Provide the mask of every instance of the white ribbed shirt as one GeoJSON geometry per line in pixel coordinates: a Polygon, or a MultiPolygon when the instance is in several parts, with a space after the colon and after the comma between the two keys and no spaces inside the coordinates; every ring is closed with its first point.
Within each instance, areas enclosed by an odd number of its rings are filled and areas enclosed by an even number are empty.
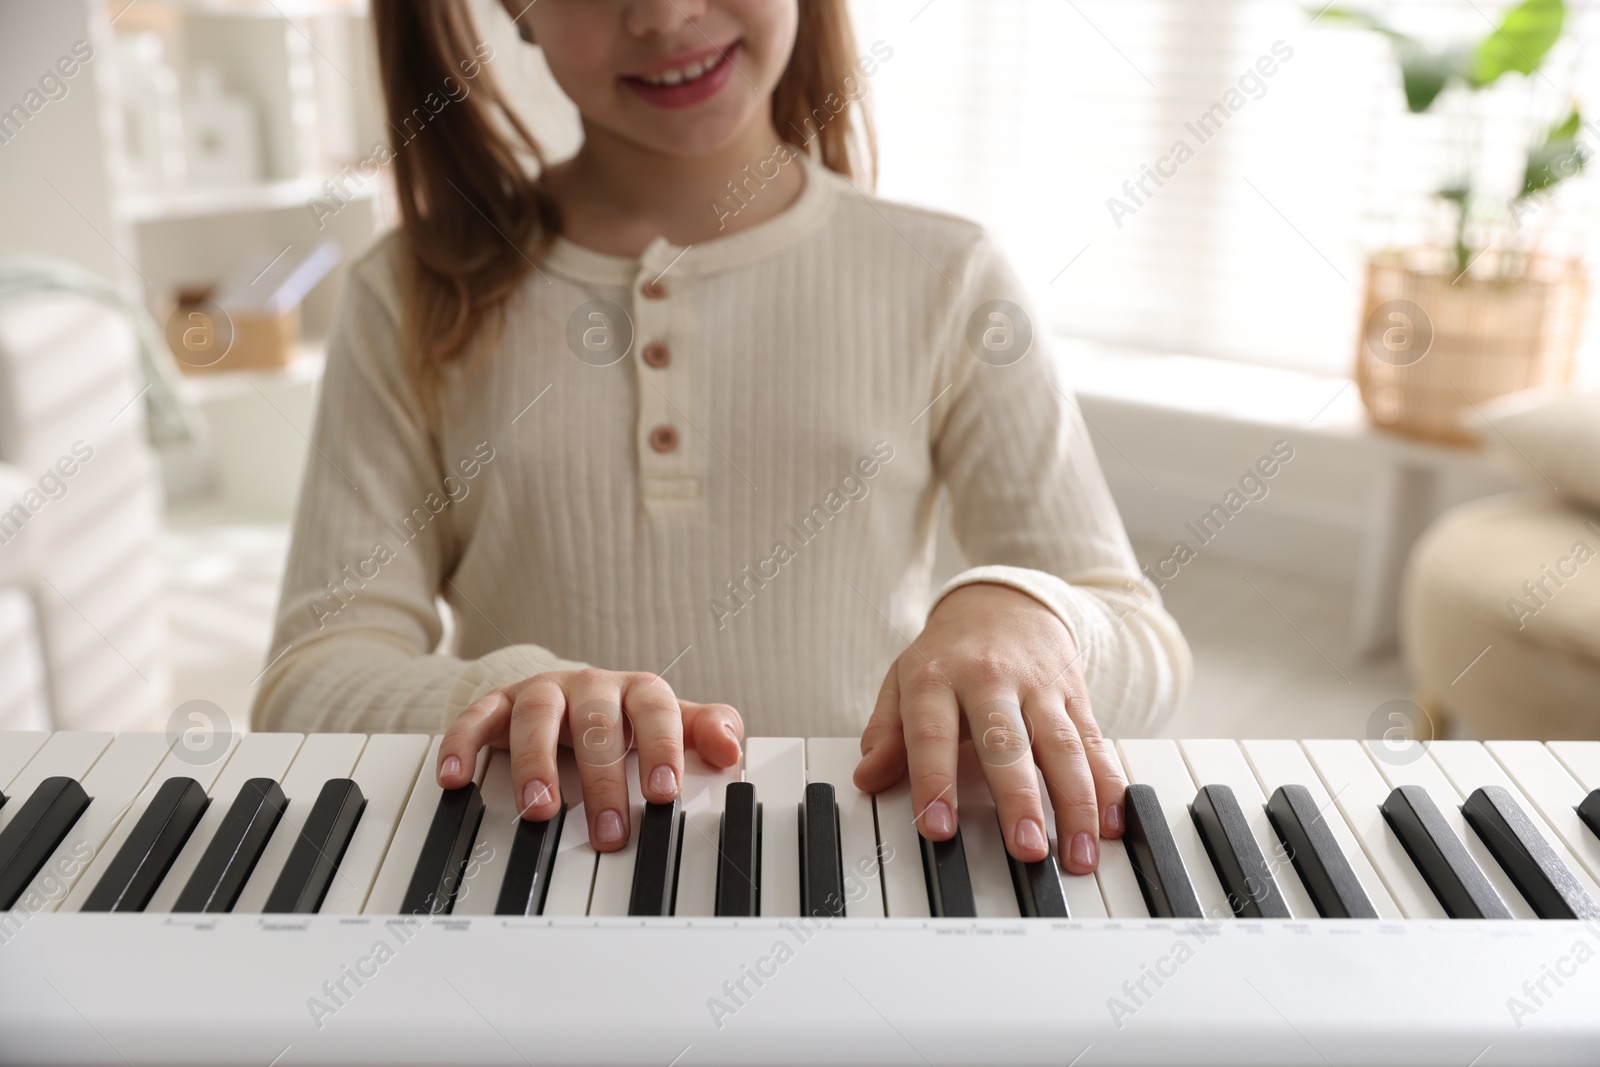
{"type": "Polygon", "coordinates": [[[1177,707],[1192,669],[1183,637],[1138,569],[1082,420],[1049,352],[1047,327],[994,242],[973,222],[876,198],[806,158],[804,191],[786,211],[746,230],[683,249],[657,238],[638,259],[600,254],[560,238],[509,302],[499,337],[474,360],[450,369],[432,422],[424,414],[402,364],[398,241],[388,237],[353,267],[333,335],[272,646],[253,716],[258,730],[436,731],[479,694],[543,671],[580,665],[662,673],[682,698],[735,705],[750,735],[854,735],[864,726],[887,668],[919,632],[928,612],[938,491],[948,490],[956,540],[973,565],[938,592],[981,580],[1026,591],[1059,616],[1076,640],[1094,711],[1108,734],[1150,733],[1177,707]],[[441,648],[441,598],[454,618],[453,647],[441,648]]]}

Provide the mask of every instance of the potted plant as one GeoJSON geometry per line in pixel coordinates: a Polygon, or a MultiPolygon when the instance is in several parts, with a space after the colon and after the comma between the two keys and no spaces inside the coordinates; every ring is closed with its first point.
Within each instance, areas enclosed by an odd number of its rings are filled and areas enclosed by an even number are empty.
{"type": "MultiPolygon", "coordinates": [[[[1452,442],[1471,442],[1466,416],[1486,399],[1526,389],[1564,386],[1570,375],[1588,285],[1579,260],[1541,247],[1551,230],[1540,217],[1559,183],[1579,173],[1597,148],[1584,135],[1600,134],[1565,96],[1536,103],[1546,116],[1533,121],[1519,187],[1498,186],[1462,151],[1459,167],[1432,195],[1452,223],[1448,239],[1378,252],[1369,257],[1356,377],[1368,412],[1378,426],[1419,437],[1452,442]]],[[[1474,41],[1436,49],[1371,13],[1329,6],[1319,18],[1380,33],[1392,43],[1409,112],[1420,115],[1446,99],[1465,113],[1467,141],[1477,142],[1484,119],[1482,91],[1515,74],[1553,84],[1542,69],[1566,22],[1563,0],[1526,0],[1510,9],[1490,32],[1474,41]]]]}

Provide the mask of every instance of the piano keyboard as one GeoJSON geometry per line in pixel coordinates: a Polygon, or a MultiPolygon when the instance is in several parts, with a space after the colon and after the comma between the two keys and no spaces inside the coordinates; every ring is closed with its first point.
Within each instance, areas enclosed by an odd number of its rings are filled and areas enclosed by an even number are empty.
{"type": "MultiPolygon", "coordinates": [[[[285,1044],[308,1050],[284,1063],[370,1061],[375,1038],[406,1063],[451,1057],[485,1035],[473,959],[495,974],[543,973],[551,1013],[525,998],[487,1028],[550,1043],[537,1020],[556,1020],[570,1058],[669,1063],[671,1034],[717,1061],[825,1058],[869,1062],[960,1061],[1011,1062],[970,1040],[1009,1018],[1019,1058],[1066,1062],[1092,1042],[1097,1063],[1181,1060],[1183,1035],[1252,1034],[1269,1062],[1363,1062],[1351,1040],[1367,1021],[1393,1017],[1415,1034],[1481,1035],[1498,1050],[1530,1049],[1529,1062],[1596,1062],[1600,1049],[1600,913],[1600,742],[1434,742],[1405,761],[1359,740],[1124,740],[1116,746],[1129,782],[1125,838],[1103,843],[1099,870],[1088,876],[1011,860],[970,745],[959,764],[959,835],[935,844],[917,834],[907,784],[870,797],[852,786],[858,740],[749,738],[741,766],[717,771],[688,754],[682,795],[671,805],[644,804],[630,754],[631,837],[620,852],[593,850],[575,766],[561,767],[564,811],[546,824],[520,820],[505,751],[483,752],[471,786],[446,792],[436,784],[437,736],[245,734],[205,765],[161,734],[0,732],[0,1004],[1,1062],[190,1062],[161,1037],[196,1005],[216,1005],[191,1062],[270,1062],[285,1044]],[[357,960],[382,930],[412,931],[392,949],[439,965],[425,984],[467,1034],[436,1032],[409,998],[419,977],[370,982],[391,992],[364,994],[357,960]],[[637,1000],[612,992],[589,1004],[582,992],[618,987],[622,974],[665,1004],[692,994],[682,1018],[662,1018],[659,1043],[610,1031],[637,1000]],[[1016,1017],[1027,995],[975,1015],[967,1006],[1041,980],[1049,990],[1037,1019],[1016,1017]],[[804,1021],[841,1012],[865,1042],[842,1050],[804,1021]],[[783,967],[788,994],[760,993],[775,940],[808,962],[783,967]],[[929,1029],[897,1044],[880,997],[929,1029]],[[186,992],[142,1022],[127,1001],[157,1003],[162,980],[186,992]],[[1174,941],[1194,940],[1192,980],[1175,979],[1174,941]],[[1329,997],[1328,981],[1284,964],[1325,960],[1342,988],[1329,997]],[[1404,986],[1426,978],[1457,992],[1450,1003],[1404,986]],[[1206,971],[1243,978],[1219,1000],[1206,971]],[[682,986],[711,957],[716,981],[682,986]],[[452,961],[443,930],[474,946],[452,961]],[[802,1042],[777,1054],[751,1035],[802,1042]],[[597,1018],[585,1045],[574,1020],[597,1018]],[[259,1032],[259,1048],[223,1039],[259,1032]],[[637,957],[645,943],[678,956],[637,957]],[[815,1006],[796,998],[821,982],[815,1006]]],[[[1419,1041],[1415,1062],[1468,1062],[1476,1052],[1454,1038],[1448,1048],[1419,1041]]],[[[1390,1032],[1381,1054],[1408,1061],[1390,1032]]]]}

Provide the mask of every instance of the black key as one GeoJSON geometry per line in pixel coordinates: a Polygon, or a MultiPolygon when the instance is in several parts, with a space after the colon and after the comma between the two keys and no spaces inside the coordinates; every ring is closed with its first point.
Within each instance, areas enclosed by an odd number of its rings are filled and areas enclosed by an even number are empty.
{"type": "Polygon", "coordinates": [[[1596,837],[1600,839],[1600,787],[1589,793],[1576,809],[1582,820],[1596,837]]]}
{"type": "Polygon", "coordinates": [[[211,801],[204,789],[193,778],[177,777],[164,782],[97,884],[84,901],[82,910],[86,912],[139,912],[144,910],[211,801]]]}
{"type": "Polygon", "coordinates": [[[845,913],[845,896],[839,819],[834,786],[826,783],[811,783],[806,786],[803,804],[799,812],[800,827],[802,915],[810,917],[843,917],[845,913]]]}
{"type": "Polygon", "coordinates": [[[287,803],[279,784],[271,778],[253,778],[244,783],[173,907],[173,912],[228,912],[232,909],[267,845],[287,803]]]}
{"type": "Polygon", "coordinates": [[[476,782],[466,786],[443,791],[401,905],[402,915],[450,914],[463,881],[469,856],[484,809],[481,793],[476,782]]]}
{"type": "Polygon", "coordinates": [[[932,917],[976,918],[976,907],[959,826],[954,836],[948,840],[935,842],[919,834],[926,883],[929,896],[932,917]]]}
{"type": "Polygon", "coordinates": [[[530,916],[542,914],[561,834],[568,808],[564,800],[557,813],[550,820],[534,821],[519,819],[505,875],[496,907],[496,914],[530,916]]]}
{"type": "Polygon", "coordinates": [[[1382,813],[1448,915],[1453,918],[1512,918],[1511,913],[1459,838],[1453,832],[1424,788],[1408,784],[1394,789],[1381,806],[1382,813]]]}
{"type": "Polygon", "coordinates": [[[1600,919],[1600,907],[1586,891],[1507,790],[1499,786],[1476,788],[1463,807],[1464,816],[1538,916],[1543,919],[1600,919]]]}
{"type": "Polygon", "coordinates": [[[1126,788],[1124,806],[1126,823],[1124,837],[1130,861],[1137,876],[1150,916],[1157,918],[1204,918],[1204,914],[1153,787],[1145,784],[1132,784],[1126,788]]]}
{"type": "Polygon", "coordinates": [[[1023,862],[1007,854],[1008,863],[1021,914],[1030,918],[1070,918],[1061,884],[1059,870],[1054,851],[1041,861],[1023,862]]]}
{"type": "Polygon", "coordinates": [[[670,803],[645,803],[640,825],[628,915],[633,916],[671,916],[675,898],[677,861],[682,829],[680,802],[675,797],[670,803]]]}
{"type": "Polygon", "coordinates": [[[1303,785],[1289,784],[1274,790],[1267,807],[1269,818],[1320,915],[1325,918],[1360,918],[1375,919],[1379,917],[1366,892],[1337,843],[1309,791],[1303,785]]]}
{"type": "Polygon", "coordinates": [[[728,783],[725,792],[724,812],[721,819],[715,914],[720,917],[754,917],[760,914],[760,869],[762,812],[753,782],[728,783]]]}
{"type": "Polygon", "coordinates": [[[1288,918],[1292,917],[1233,791],[1227,785],[1207,785],[1199,790],[1190,810],[1235,915],[1242,918],[1288,918]]]}
{"type": "Polygon", "coordinates": [[[313,914],[318,911],[366,806],[366,799],[353,779],[330,779],[324,785],[296,839],[289,856],[263,908],[265,914],[313,914]]]}
{"type": "Polygon", "coordinates": [[[77,781],[66,776],[54,776],[41,782],[0,835],[0,910],[9,911],[87,807],[90,799],[77,781]]]}

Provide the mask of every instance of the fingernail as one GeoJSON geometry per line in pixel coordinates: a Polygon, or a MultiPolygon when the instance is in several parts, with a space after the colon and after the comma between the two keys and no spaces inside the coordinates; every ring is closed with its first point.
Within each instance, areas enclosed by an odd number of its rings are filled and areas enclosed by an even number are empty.
{"type": "Polygon", "coordinates": [[[461,761],[457,756],[451,755],[444,759],[441,766],[440,771],[441,776],[453,776],[460,772],[461,766],[461,761]]]}
{"type": "Polygon", "coordinates": [[[1095,838],[1087,832],[1079,832],[1073,838],[1071,843],[1070,858],[1072,863],[1080,867],[1091,868],[1097,864],[1097,858],[1098,850],[1095,838]]]}
{"type": "Polygon", "coordinates": [[[953,818],[951,810],[948,804],[941,800],[936,800],[926,809],[923,820],[928,833],[935,835],[945,835],[953,832],[953,818]]]}
{"type": "Polygon", "coordinates": [[[674,769],[668,765],[659,765],[652,770],[649,779],[649,789],[657,795],[670,797],[677,794],[677,779],[674,769]]]}
{"type": "Polygon", "coordinates": [[[1111,804],[1106,807],[1103,816],[1103,822],[1106,829],[1113,832],[1120,832],[1124,829],[1122,805],[1118,804],[1111,804]]]}
{"type": "Polygon", "coordinates": [[[523,807],[524,811],[543,804],[549,800],[552,794],[550,787],[545,782],[538,780],[531,780],[525,785],[523,795],[523,807]]]}
{"type": "Polygon", "coordinates": [[[1018,844],[1023,848],[1030,850],[1049,850],[1040,822],[1030,817],[1026,817],[1018,821],[1016,832],[1018,844]]]}
{"type": "Polygon", "coordinates": [[[603,844],[612,844],[623,839],[623,828],[622,821],[618,812],[611,809],[607,809],[599,814],[595,822],[595,836],[598,843],[603,844]]]}
{"type": "Polygon", "coordinates": [[[731,723],[723,722],[722,729],[733,742],[737,745],[739,742],[739,738],[731,723]]]}

